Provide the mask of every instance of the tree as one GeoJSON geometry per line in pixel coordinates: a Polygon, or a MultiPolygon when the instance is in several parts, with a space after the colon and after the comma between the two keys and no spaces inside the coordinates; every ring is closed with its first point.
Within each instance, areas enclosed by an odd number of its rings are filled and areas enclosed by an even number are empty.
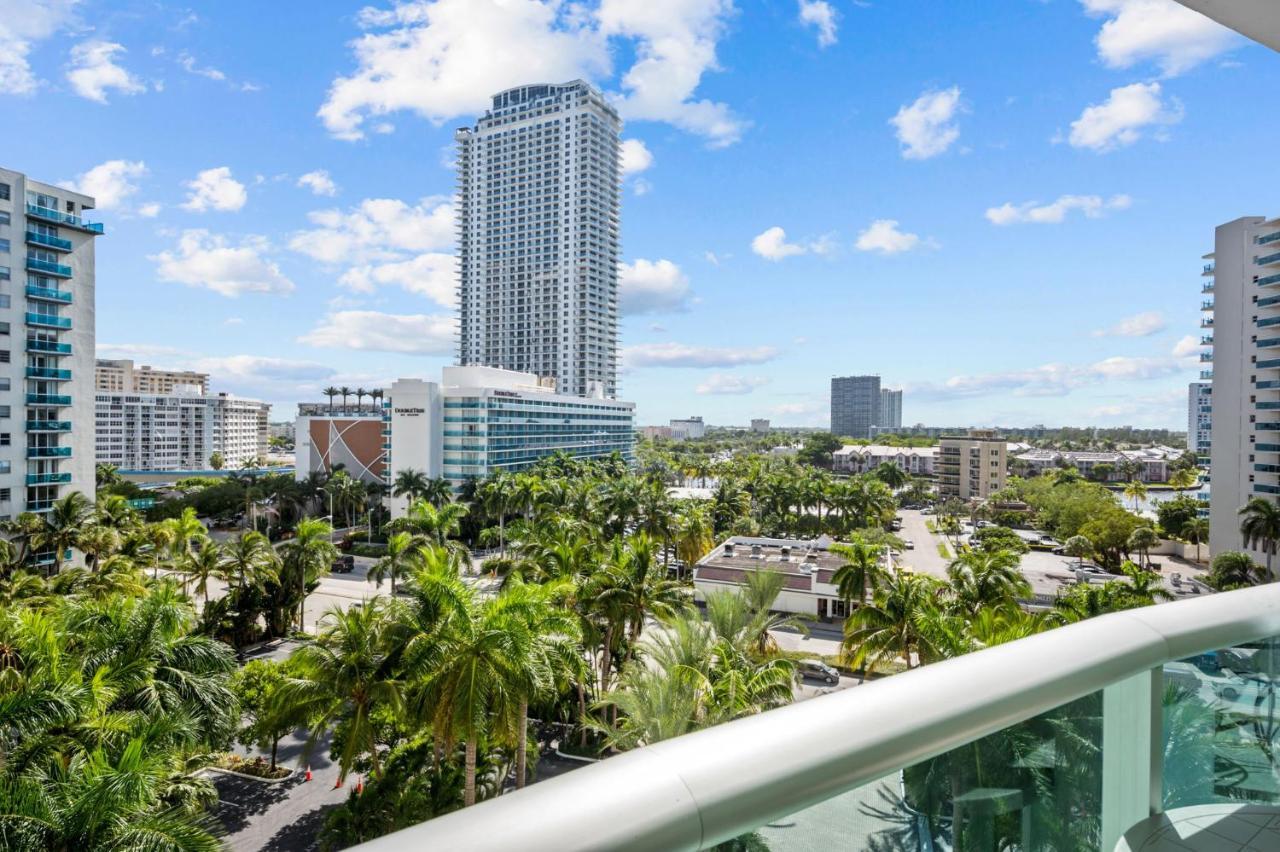
{"type": "Polygon", "coordinates": [[[278,579],[279,557],[265,536],[255,531],[248,531],[223,546],[224,563],[223,571],[229,582],[234,580],[235,588],[242,594],[248,589],[261,589],[268,580],[278,579]]]}
{"type": "Polygon", "coordinates": [[[338,389],[338,393],[342,399],[342,407],[344,413],[350,413],[347,404],[348,397],[352,394],[352,390],[348,386],[343,386],[338,389]]]}
{"type": "Polygon", "coordinates": [[[1080,534],[1088,538],[1099,561],[1105,568],[1114,571],[1130,551],[1129,539],[1134,530],[1147,524],[1142,519],[1112,503],[1111,507],[1101,512],[1080,528],[1080,534]]]}
{"type": "Polygon", "coordinates": [[[309,518],[298,522],[294,537],[282,544],[279,549],[280,557],[279,582],[284,600],[276,602],[286,604],[297,592],[298,606],[298,631],[304,631],[305,603],[307,590],[315,584],[321,576],[329,570],[338,555],[338,550],[332,542],[333,526],[323,519],[309,518]]]}
{"type": "Polygon", "coordinates": [[[1215,556],[1212,561],[1210,573],[1206,579],[1208,585],[1219,591],[1226,591],[1239,588],[1246,588],[1264,581],[1267,576],[1248,554],[1240,551],[1226,551],[1215,556]]]}
{"type": "Polygon", "coordinates": [[[907,485],[910,479],[904,470],[895,463],[886,461],[878,465],[872,472],[873,476],[895,491],[907,485]]]}
{"type": "Polygon", "coordinates": [[[250,661],[236,671],[231,679],[231,687],[238,700],[245,722],[238,734],[239,740],[243,743],[270,750],[270,763],[272,770],[276,767],[279,741],[293,730],[294,726],[287,714],[282,714],[275,695],[280,686],[286,682],[286,664],[267,659],[257,659],[250,661]]]}
{"type": "Polygon", "coordinates": [[[212,470],[219,471],[223,469],[225,465],[225,457],[221,452],[215,451],[210,456],[208,462],[212,470]]]}
{"type": "Polygon", "coordinates": [[[1160,502],[1155,505],[1158,523],[1168,537],[1186,537],[1185,526],[1190,522],[1198,517],[1204,504],[1192,497],[1182,496],[1160,502]]]}
{"type": "Polygon", "coordinates": [[[188,582],[195,582],[191,592],[201,595],[206,605],[209,599],[208,588],[210,579],[224,576],[225,561],[221,547],[215,540],[205,538],[196,549],[189,554],[179,568],[184,574],[188,582]]]}
{"type": "Polygon", "coordinates": [[[396,594],[396,585],[398,578],[406,576],[413,562],[414,551],[419,544],[409,532],[397,532],[389,536],[384,554],[369,570],[367,578],[371,583],[380,584],[384,578],[389,578],[392,597],[396,594]]]}
{"type": "Polygon", "coordinates": [[[338,387],[328,386],[321,392],[328,398],[329,406],[329,413],[332,415],[334,411],[333,400],[339,393],[338,387]]]}
{"type": "Polygon", "coordinates": [[[1177,492],[1179,497],[1183,497],[1182,492],[1195,487],[1199,482],[1199,477],[1197,473],[1194,469],[1181,468],[1174,471],[1169,477],[1168,484],[1177,492]]]}
{"type": "Polygon", "coordinates": [[[1126,485],[1123,492],[1125,497],[1133,501],[1133,511],[1138,511],[1141,501],[1145,499],[1147,495],[1147,486],[1138,479],[1132,479],[1126,485]]]}
{"type": "Polygon", "coordinates": [[[928,576],[907,571],[900,571],[887,577],[873,596],[872,602],[853,611],[846,620],[843,650],[850,666],[865,665],[871,669],[899,658],[904,659],[909,670],[927,661],[934,652],[929,638],[934,634],[933,626],[941,614],[936,601],[942,590],[940,582],[928,576]]]}
{"type": "Polygon", "coordinates": [[[124,481],[123,477],[119,474],[117,465],[105,463],[99,463],[95,465],[95,481],[98,489],[106,489],[118,485],[124,481]]]}
{"type": "Polygon", "coordinates": [[[1256,547],[1266,554],[1266,575],[1269,583],[1275,580],[1272,561],[1280,541],[1280,507],[1262,497],[1254,497],[1238,512],[1241,518],[1240,529],[1246,548],[1256,547]]]}
{"type": "Polygon", "coordinates": [[[860,537],[854,536],[849,544],[833,544],[829,549],[844,560],[832,577],[832,582],[837,588],[841,599],[851,606],[855,604],[859,606],[865,605],[887,575],[883,565],[883,548],[869,544],[860,537]]]}
{"type": "Polygon", "coordinates": [[[363,398],[369,393],[362,387],[357,387],[354,392],[357,400],[357,412],[363,409],[363,398]]]}
{"type": "Polygon", "coordinates": [[[1132,552],[1137,552],[1141,557],[1140,565],[1144,568],[1150,563],[1149,550],[1159,544],[1159,537],[1151,527],[1142,526],[1133,530],[1128,541],[1128,549],[1132,552]]]}
{"type": "Polygon", "coordinates": [[[1079,560],[1079,564],[1083,565],[1083,560],[1093,554],[1094,548],[1090,539],[1083,535],[1076,535],[1069,538],[1064,544],[1064,552],[1069,556],[1075,557],[1079,560]]]}
{"type": "Polygon", "coordinates": [[[971,546],[988,553],[1001,551],[1019,554],[1024,554],[1030,551],[1030,545],[1012,529],[1000,526],[987,526],[979,529],[971,535],[970,542],[971,546]]]}
{"type": "Polygon", "coordinates": [[[1207,518],[1197,517],[1183,524],[1182,535],[1196,545],[1196,561],[1199,562],[1201,558],[1201,545],[1209,540],[1210,525],[1207,518]]]}
{"type": "Polygon", "coordinates": [[[832,466],[832,454],[843,446],[842,440],[828,432],[814,432],[807,436],[802,447],[797,454],[797,458],[801,463],[829,470],[832,466]]]}
{"type": "Polygon", "coordinates": [[[1018,602],[1030,597],[1032,588],[1020,570],[1020,553],[996,550],[992,551],[968,551],[950,562],[947,571],[958,606],[966,615],[973,617],[985,609],[1017,606],[1018,602]]]}
{"type": "Polygon", "coordinates": [[[42,528],[35,538],[37,548],[53,550],[54,575],[60,572],[64,560],[71,549],[77,545],[82,527],[88,519],[93,508],[86,496],[79,492],[72,492],[54,501],[50,510],[44,517],[42,528]]]}
{"type": "Polygon", "coordinates": [[[453,553],[462,564],[469,567],[471,560],[469,548],[454,538],[460,533],[461,522],[469,510],[467,505],[459,503],[450,503],[437,507],[424,499],[419,499],[410,503],[405,515],[388,524],[388,528],[394,532],[409,532],[420,540],[440,547],[453,553]]]}
{"type": "Polygon", "coordinates": [[[406,497],[411,502],[427,498],[429,477],[423,472],[410,468],[405,468],[398,472],[392,485],[392,497],[406,497]]]}

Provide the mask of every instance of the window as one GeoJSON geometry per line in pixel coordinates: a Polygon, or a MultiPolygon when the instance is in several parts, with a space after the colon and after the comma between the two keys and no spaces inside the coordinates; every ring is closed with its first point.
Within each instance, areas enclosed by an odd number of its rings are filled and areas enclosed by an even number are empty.
{"type": "Polygon", "coordinates": [[[11,359],[11,354],[9,350],[0,350],[0,363],[10,363],[11,359]]]}
{"type": "Polygon", "coordinates": [[[0,462],[0,474],[6,474],[11,473],[12,466],[10,461],[6,460],[0,462]]]}
{"type": "Polygon", "coordinates": [[[11,407],[7,405],[0,405],[0,419],[8,419],[11,415],[11,407]]]}
{"type": "Polygon", "coordinates": [[[10,239],[6,238],[0,238],[0,252],[9,253],[11,249],[10,239]]]}
{"type": "Polygon", "coordinates": [[[0,225],[7,225],[11,224],[11,220],[10,213],[4,211],[0,211],[0,225]]]}
{"type": "Polygon", "coordinates": [[[12,499],[11,494],[11,488],[0,488],[0,501],[7,502],[12,499]]]}
{"type": "Polygon", "coordinates": [[[9,200],[11,196],[10,193],[10,185],[6,183],[0,183],[0,200],[9,200]]]}
{"type": "Polygon", "coordinates": [[[10,446],[12,442],[11,433],[0,433],[0,446],[10,446]]]}
{"type": "Polygon", "coordinates": [[[0,294],[0,308],[11,308],[11,299],[10,295],[6,294],[0,294]]]}

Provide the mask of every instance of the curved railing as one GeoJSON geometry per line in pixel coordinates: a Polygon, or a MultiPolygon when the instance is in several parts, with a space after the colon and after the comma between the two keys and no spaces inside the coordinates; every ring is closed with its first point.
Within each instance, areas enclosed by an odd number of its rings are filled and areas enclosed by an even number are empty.
{"type": "Polygon", "coordinates": [[[1103,692],[1101,737],[1108,740],[1100,773],[1103,798],[1098,847],[1109,851],[1126,827],[1160,808],[1160,667],[1169,662],[1280,635],[1280,584],[1106,615],[860,686],[638,749],[367,843],[363,849],[534,850],[612,849],[702,850],[1094,693],[1103,692]]]}

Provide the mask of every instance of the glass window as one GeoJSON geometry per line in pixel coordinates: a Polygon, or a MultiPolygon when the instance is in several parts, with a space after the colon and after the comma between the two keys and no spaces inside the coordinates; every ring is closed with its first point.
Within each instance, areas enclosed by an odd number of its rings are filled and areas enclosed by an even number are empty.
{"type": "Polygon", "coordinates": [[[0,183],[0,200],[10,200],[10,185],[6,183],[0,183]]]}

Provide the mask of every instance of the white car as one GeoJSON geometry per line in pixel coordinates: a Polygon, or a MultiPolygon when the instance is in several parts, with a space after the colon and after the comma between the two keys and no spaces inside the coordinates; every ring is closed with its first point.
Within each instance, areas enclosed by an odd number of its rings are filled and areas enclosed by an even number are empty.
{"type": "Polygon", "coordinates": [[[903,542],[905,549],[910,550],[914,550],[915,546],[913,541],[909,539],[905,539],[903,542]]]}

